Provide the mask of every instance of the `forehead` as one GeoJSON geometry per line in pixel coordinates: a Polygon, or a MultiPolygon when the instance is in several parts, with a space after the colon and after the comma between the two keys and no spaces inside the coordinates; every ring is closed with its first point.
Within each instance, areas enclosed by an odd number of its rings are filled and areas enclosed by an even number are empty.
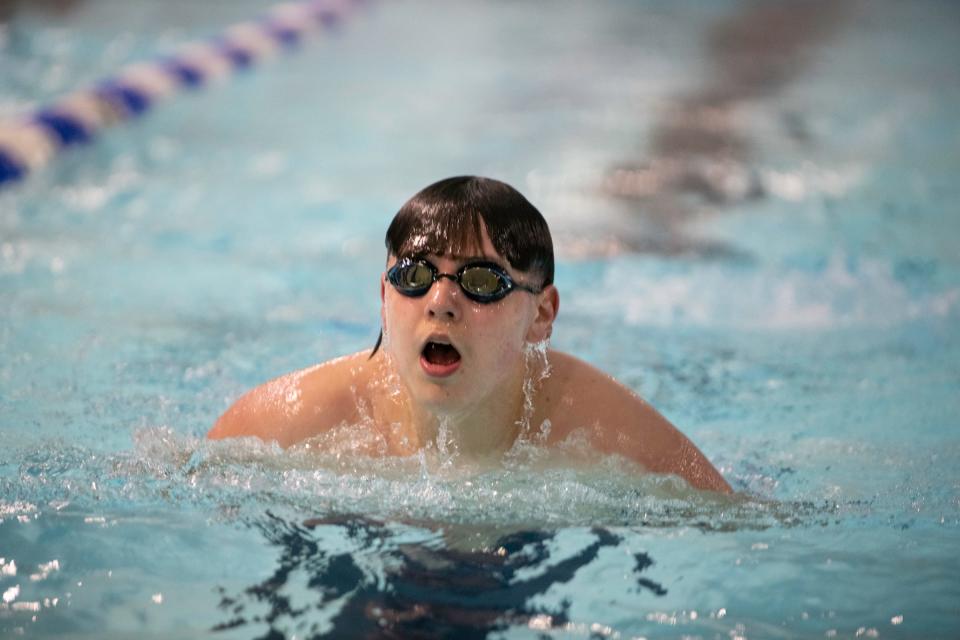
{"type": "Polygon", "coordinates": [[[490,238],[484,223],[480,219],[478,229],[468,228],[459,229],[459,233],[451,234],[447,230],[431,229],[418,233],[411,234],[403,243],[400,249],[401,256],[416,255],[431,255],[459,261],[474,258],[480,258],[502,262],[506,262],[505,258],[496,250],[490,238]]]}

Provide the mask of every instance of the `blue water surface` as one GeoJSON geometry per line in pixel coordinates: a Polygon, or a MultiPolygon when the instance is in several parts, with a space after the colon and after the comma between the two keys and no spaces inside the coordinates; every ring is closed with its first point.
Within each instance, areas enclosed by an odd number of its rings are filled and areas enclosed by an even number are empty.
{"type": "MultiPolygon", "coordinates": [[[[751,193],[666,185],[648,198],[615,191],[610,176],[662,161],[668,123],[728,69],[717,48],[730,24],[764,25],[764,3],[392,2],[368,2],[332,33],[217,85],[167,101],[138,121],[112,129],[0,195],[0,635],[36,637],[340,637],[949,638],[960,630],[960,423],[960,195],[959,9],[944,2],[840,4],[824,29],[795,50],[768,51],[791,61],[773,80],[725,100],[717,121],[739,150],[721,165],[757,187],[751,193]],[[573,444],[558,455],[521,447],[490,469],[433,449],[408,459],[370,460],[336,438],[319,451],[243,441],[206,443],[204,433],[245,389],[283,373],[372,345],[377,336],[384,228],[405,198],[438,178],[463,173],[491,175],[516,185],[541,209],[555,233],[562,304],[552,346],[588,359],[645,397],[694,440],[742,496],[729,500],[696,493],[674,478],[640,476],[624,459],[601,457],[573,444]]],[[[268,3],[122,3],[89,0],[58,17],[36,8],[13,15],[0,31],[0,115],[11,118],[115,72],[262,12],[268,3]]]]}

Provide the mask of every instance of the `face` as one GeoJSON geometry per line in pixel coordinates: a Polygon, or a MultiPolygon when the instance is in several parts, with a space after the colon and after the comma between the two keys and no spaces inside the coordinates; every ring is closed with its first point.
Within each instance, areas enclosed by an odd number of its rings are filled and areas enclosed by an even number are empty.
{"type": "MultiPolygon", "coordinates": [[[[543,341],[549,337],[558,302],[556,290],[551,284],[537,295],[516,288],[500,301],[486,304],[476,302],[467,297],[458,283],[449,278],[440,278],[420,297],[406,297],[381,278],[382,320],[385,331],[385,348],[412,400],[428,410],[438,413],[455,413],[480,409],[492,402],[515,402],[520,393],[524,368],[524,348],[527,343],[543,341]]],[[[481,245],[467,255],[424,255],[442,274],[455,274],[466,263],[480,260],[497,263],[518,283],[538,289],[541,283],[531,275],[513,270],[505,258],[497,254],[484,228],[481,245]]],[[[388,269],[397,262],[397,256],[389,256],[388,269]]]]}

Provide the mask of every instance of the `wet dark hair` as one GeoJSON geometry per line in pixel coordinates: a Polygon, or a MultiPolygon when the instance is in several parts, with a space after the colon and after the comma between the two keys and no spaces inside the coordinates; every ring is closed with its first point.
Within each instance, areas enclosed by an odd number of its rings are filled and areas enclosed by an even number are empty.
{"type": "MultiPolygon", "coordinates": [[[[494,248],[516,270],[531,274],[540,281],[529,284],[542,287],[553,283],[554,273],[553,242],[547,223],[540,213],[522,194],[506,183],[493,179],[474,176],[457,176],[433,183],[410,198],[395,215],[386,233],[385,244],[389,254],[399,258],[426,254],[447,255],[468,255],[482,247],[482,231],[484,227],[494,248]]],[[[375,354],[382,342],[382,331],[370,356],[375,354]]]]}

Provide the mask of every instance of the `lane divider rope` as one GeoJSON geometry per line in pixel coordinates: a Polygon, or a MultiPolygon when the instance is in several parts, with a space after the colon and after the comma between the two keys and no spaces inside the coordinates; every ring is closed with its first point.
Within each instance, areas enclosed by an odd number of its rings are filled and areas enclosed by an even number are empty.
{"type": "Polygon", "coordinates": [[[210,40],[185,44],[171,55],[152,62],[133,63],[122,68],[118,73],[84,89],[79,90],[21,117],[0,123],[0,189],[47,165],[60,152],[72,146],[88,143],[102,130],[141,115],[158,103],[184,90],[197,89],[293,47],[308,39],[338,26],[363,0],[311,0],[274,6],[261,19],[232,25],[210,40]]]}

